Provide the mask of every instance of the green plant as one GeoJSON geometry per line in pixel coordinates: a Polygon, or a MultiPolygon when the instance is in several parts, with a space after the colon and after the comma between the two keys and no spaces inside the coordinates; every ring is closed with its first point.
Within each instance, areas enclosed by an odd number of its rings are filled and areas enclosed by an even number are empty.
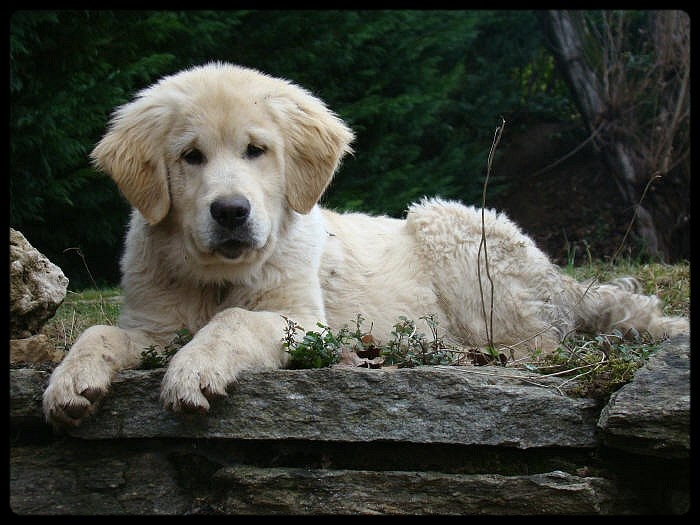
{"type": "Polygon", "coordinates": [[[424,365],[452,365],[460,363],[465,358],[465,352],[455,347],[446,344],[438,331],[439,322],[436,314],[432,313],[418,318],[425,321],[430,331],[432,339],[426,338],[425,334],[417,330],[415,321],[409,319],[404,316],[400,316],[392,332],[392,339],[380,349],[380,354],[385,357],[385,365],[395,365],[400,368],[424,365]]]}
{"type": "Polygon", "coordinates": [[[141,369],[151,369],[165,367],[175,353],[192,339],[193,335],[187,328],[184,327],[177,331],[171,342],[165,345],[161,351],[158,350],[158,345],[149,345],[141,354],[141,369]]]}
{"type": "MultiPolygon", "coordinates": [[[[362,326],[365,319],[360,313],[356,315],[353,331],[346,325],[335,334],[328,326],[321,323],[316,324],[322,331],[306,331],[294,321],[284,316],[286,323],[282,343],[290,355],[289,368],[318,368],[331,366],[340,362],[343,351],[355,353],[359,359],[372,359],[380,357],[382,365],[395,366],[400,368],[424,365],[452,365],[461,364],[468,358],[472,358],[472,354],[445,343],[438,330],[439,322],[435,314],[428,314],[419,318],[425,321],[433,339],[426,338],[425,334],[416,330],[416,322],[404,316],[400,316],[394,326],[391,339],[385,344],[381,344],[368,332],[363,331],[362,326]],[[304,333],[301,340],[297,340],[298,333],[304,333]]],[[[373,361],[372,366],[377,367],[377,363],[373,361]]]]}
{"type": "Polygon", "coordinates": [[[305,329],[284,316],[287,323],[283,343],[290,355],[290,368],[315,368],[328,367],[344,361],[342,357],[344,351],[355,352],[360,359],[384,358],[382,363],[367,363],[368,367],[390,366],[405,368],[427,365],[494,365],[515,367],[539,374],[543,377],[561,377],[565,380],[556,386],[559,391],[582,397],[605,398],[631,380],[636,372],[659,347],[660,341],[652,339],[648,334],[632,331],[598,335],[574,334],[566,338],[554,352],[546,355],[535,351],[526,362],[512,362],[499,348],[491,347],[466,349],[447,344],[439,332],[439,321],[434,313],[418,318],[426,322],[430,333],[428,337],[417,329],[415,321],[401,315],[394,325],[390,340],[385,344],[379,344],[371,334],[362,330],[364,318],[358,313],[352,330],[347,325],[334,334],[329,326],[318,323],[319,331],[306,331],[299,342],[296,336],[305,329]]]}
{"type": "Polygon", "coordinates": [[[540,373],[544,376],[555,376],[567,378],[558,388],[568,390],[570,394],[585,397],[606,398],[633,378],[634,374],[658,348],[660,341],[654,340],[647,334],[631,331],[624,333],[616,330],[609,334],[599,334],[594,336],[583,334],[577,334],[564,340],[554,353],[544,356],[533,355],[532,360],[522,365],[527,370],[540,373]]]}
{"type": "Polygon", "coordinates": [[[296,341],[296,332],[304,332],[304,329],[295,322],[282,315],[286,322],[283,344],[290,356],[287,367],[295,369],[306,368],[321,368],[331,366],[339,361],[344,331],[335,336],[329,327],[317,322],[317,326],[322,331],[306,331],[301,341],[296,341]]]}

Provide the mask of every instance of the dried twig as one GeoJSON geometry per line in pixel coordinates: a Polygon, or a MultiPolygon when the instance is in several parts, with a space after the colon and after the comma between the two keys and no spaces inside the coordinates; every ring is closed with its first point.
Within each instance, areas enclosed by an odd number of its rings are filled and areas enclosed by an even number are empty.
{"type": "Polygon", "coordinates": [[[554,168],[574,155],[589,143],[595,139],[603,127],[603,123],[600,123],[588,137],[569,152],[543,168],[540,169],[530,175],[530,177],[536,177],[554,168]]]}
{"type": "Polygon", "coordinates": [[[649,188],[654,181],[661,178],[661,174],[654,174],[649,180],[646,185],[638,202],[634,208],[634,212],[629,224],[621,241],[616,251],[613,255],[610,260],[610,265],[613,266],[617,257],[621,251],[632,228],[638,215],[641,204],[645,197],[649,188]]]}
{"type": "Polygon", "coordinates": [[[505,125],[505,119],[501,116],[501,125],[496,128],[488,158],[487,165],[487,171],[482,192],[481,215],[482,228],[481,229],[481,239],[477,256],[477,272],[482,308],[482,313],[485,325],[487,341],[490,348],[494,348],[493,337],[493,315],[494,293],[494,284],[489,270],[487,246],[486,242],[485,219],[486,196],[488,183],[492,168],[492,164],[496,149],[500,141],[505,125]],[[484,263],[487,278],[490,284],[490,314],[487,320],[485,300],[481,276],[481,255],[483,249],[484,263]]]}

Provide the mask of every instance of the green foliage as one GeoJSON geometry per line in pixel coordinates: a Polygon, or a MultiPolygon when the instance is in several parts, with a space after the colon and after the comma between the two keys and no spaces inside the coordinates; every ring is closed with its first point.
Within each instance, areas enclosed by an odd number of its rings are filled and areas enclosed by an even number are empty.
{"type": "MultiPolygon", "coordinates": [[[[15,11],[10,22],[10,213],[12,226],[22,231],[33,244],[63,268],[75,288],[91,285],[75,252],[63,253],[67,248],[80,247],[99,283],[114,283],[128,209],[111,180],[90,168],[87,155],[103,133],[111,110],[163,75],[211,60],[232,61],[290,79],[316,93],[357,131],[356,154],[346,160],[323,202],[332,207],[402,216],[408,203],[428,194],[478,203],[494,127],[504,115],[510,127],[531,119],[570,118],[572,107],[547,50],[543,47],[535,13],[527,11],[362,10],[208,11],[65,11],[15,11]]],[[[489,191],[498,191],[497,176],[489,191]]]]}
{"type": "Polygon", "coordinates": [[[464,357],[465,353],[445,344],[438,331],[439,322],[435,314],[429,314],[419,318],[425,321],[431,333],[431,339],[426,338],[425,334],[417,331],[415,321],[408,319],[404,316],[400,316],[392,332],[392,338],[382,350],[380,354],[386,357],[385,364],[390,365],[396,365],[400,368],[406,367],[408,368],[423,365],[452,365],[460,363],[464,357]]]}
{"type": "Polygon", "coordinates": [[[190,342],[193,336],[189,330],[184,327],[177,331],[172,341],[164,346],[161,351],[157,345],[149,345],[141,354],[141,360],[140,369],[152,369],[165,367],[174,354],[178,351],[185,345],[190,342]]]}
{"type": "Polygon", "coordinates": [[[322,368],[331,366],[340,360],[340,350],[343,344],[342,337],[342,332],[337,335],[333,334],[330,328],[320,323],[316,324],[322,331],[307,331],[303,336],[301,341],[296,341],[295,336],[296,332],[304,330],[293,321],[283,316],[287,323],[283,344],[289,354],[288,367],[294,369],[322,368]]]}
{"type": "Polygon", "coordinates": [[[565,388],[568,383],[574,384],[574,388],[568,390],[570,395],[606,399],[622,386],[632,380],[635,373],[659,347],[659,341],[651,339],[648,335],[635,332],[623,333],[615,329],[611,334],[588,335],[578,334],[565,340],[555,352],[523,364],[525,369],[546,375],[567,378],[559,388],[565,388]]]}
{"type": "Polygon", "coordinates": [[[297,332],[304,332],[303,328],[288,318],[283,316],[286,322],[283,344],[290,356],[288,367],[293,368],[319,368],[332,366],[340,362],[344,351],[354,352],[359,358],[372,358],[381,357],[381,365],[392,365],[400,368],[424,365],[460,365],[469,354],[445,344],[438,332],[439,321],[434,313],[419,318],[426,322],[431,333],[432,339],[427,339],[425,334],[418,332],[414,321],[403,316],[399,317],[391,334],[391,338],[385,345],[380,345],[369,332],[362,331],[363,317],[358,313],[355,322],[355,329],[351,331],[347,324],[334,334],[331,328],[320,323],[316,324],[321,331],[306,331],[301,341],[297,341],[297,332]]]}
{"type": "MultiPolygon", "coordinates": [[[[362,330],[363,317],[358,314],[353,331],[346,325],[335,334],[328,325],[317,323],[318,331],[307,331],[285,316],[286,325],[282,341],[289,354],[288,368],[301,369],[330,367],[337,364],[375,368],[386,366],[402,368],[430,365],[457,366],[467,364],[481,366],[486,365],[507,366],[537,373],[545,377],[557,376],[565,380],[555,388],[569,395],[604,399],[632,379],[635,373],[659,347],[660,341],[652,339],[649,335],[633,331],[625,333],[615,330],[610,334],[574,334],[564,340],[553,353],[542,356],[538,351],[525,360],[511,361],[495,348],[465,349],[446,344],[438,332],[439,321],[434,313],[419,317],[429,326],[430,338],[418,331],[414,320],[401,315],[395,324],[389,342],[380,345],[369,333],[362,330]],[[301,340],[297,340],[297,333],[304,333],[301,340]]],[[[537,383],[537,379],[533,376],[530,381],[537,383]]]]}

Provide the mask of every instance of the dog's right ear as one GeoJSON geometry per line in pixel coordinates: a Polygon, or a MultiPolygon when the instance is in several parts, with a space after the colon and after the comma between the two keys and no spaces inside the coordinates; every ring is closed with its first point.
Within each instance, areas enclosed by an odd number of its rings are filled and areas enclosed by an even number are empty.
{"type": "Polygon", "coordinates": [[[140,211],[149,224],[153,225],[161,221],[168,213],[170,206],[170,199],[165,158],[165,138],[170,120],[167,106],[155,103],[148,95],[141,94],[137,99],[118,108],[113,114],[107,133],[93,150],[90,156],[96,168],[110,175],[131,205],[140,211]]]}

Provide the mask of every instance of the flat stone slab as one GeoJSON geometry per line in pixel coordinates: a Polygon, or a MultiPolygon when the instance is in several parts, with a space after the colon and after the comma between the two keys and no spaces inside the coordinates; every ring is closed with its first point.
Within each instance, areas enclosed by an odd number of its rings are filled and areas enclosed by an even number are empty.
{"type": "MultiPolygon", "coordinates": [[[[372,369],[336,367],[327,369],[246,371],[229,390],[227,397],[215,400],[208,415],[181,416],[165,411],[158,401],[163,370],[132,370],[119,373],[100,409],[80,427],[69,432],[73,436],[90,439],[141,438],[157,437],[247,439],[302,439],[332,441],[363,441],[386,440],[420,443],[442,443],[501,446],[521,448],[557,446],[594,448],[597,444],[596,425],[601,406],[592,399],[567,397],[555,390],[556,381],[546,381],[540,376],[500,367],[419,367],[411,369],[372,369]]],[[[47,378],[46,371],[11,370],[11,416],[41,415],[41,390],[47,378]]]]}
{"type": "Polygon", "coordinates": [[[89,442],[71,439],[46,446],[24,446],[14,448],[10,458],[10,507],[17,514],[85,514],[89,515],[126,514],[436,514],[603,514],[630,507],[619,503],[620,493],[613,481],[594,475],[578,475],[558,470],[510,475],[490,473],[462,474],[404,469],[381,470],[290,467],[265,467],[232,463],[225,450],[218,456],[223,465],[213,463],[211,455],[218,447],[195,447],[185,441],[157,440],[119,443],[106,441],[89,442]]]}
{"type": "Polygon", "coordinates": [[[645,366],[638,370],[632,381],[613,394],[601,414],[598,425],[603,433],[605,445],[637,453],[667,457],[688,457],[690,452],[690,346],[688,337],[680,337],[668,342],[649,359],[645,366]]]}
{"type": "MultiPolygon", "coordinates": [[[[467,367],[419,367],[411,369],[372,369],[341,367],[310,370],[251,370],[243,372],[226,397],[215,400],[208,415],[182,416],[163,410],[158,399],[164,370],[129,370],[117,374],[111,390],[95,415],[69,434],[87,439],[149,438],[296,439],[346,442],[387,440],[411,443],[444,443],[522,448],[553,447],[594,448],[602,443],[631,452],[664,457],[688,457],[690,449],[690,338],[681,336],[664,344],[635,375],[634,380],[612,395],[604,409],[595,399],[567,397],[557,388],[561,380],[499,366],[467,367]]],[[[42,423],[41,398],[48,379],[48,371],[37,368],[11,368],[10,373],[10,414],[12,423],[42,423]]]]}
{"type": "Polygon", "coordinates": [[[213,483],[226,494],[219,504],[222,511],[231,514],[275,513],[280,514],[477,514],[605,514],[615,491],[614,484],[604,478],[578,476],[559,471],[539,474],[512,476],[489,474],[462,475],[434,472],[342,470],[271,468],[264,469],[242,465],[220,469],[213,477],[213,483]]]}

